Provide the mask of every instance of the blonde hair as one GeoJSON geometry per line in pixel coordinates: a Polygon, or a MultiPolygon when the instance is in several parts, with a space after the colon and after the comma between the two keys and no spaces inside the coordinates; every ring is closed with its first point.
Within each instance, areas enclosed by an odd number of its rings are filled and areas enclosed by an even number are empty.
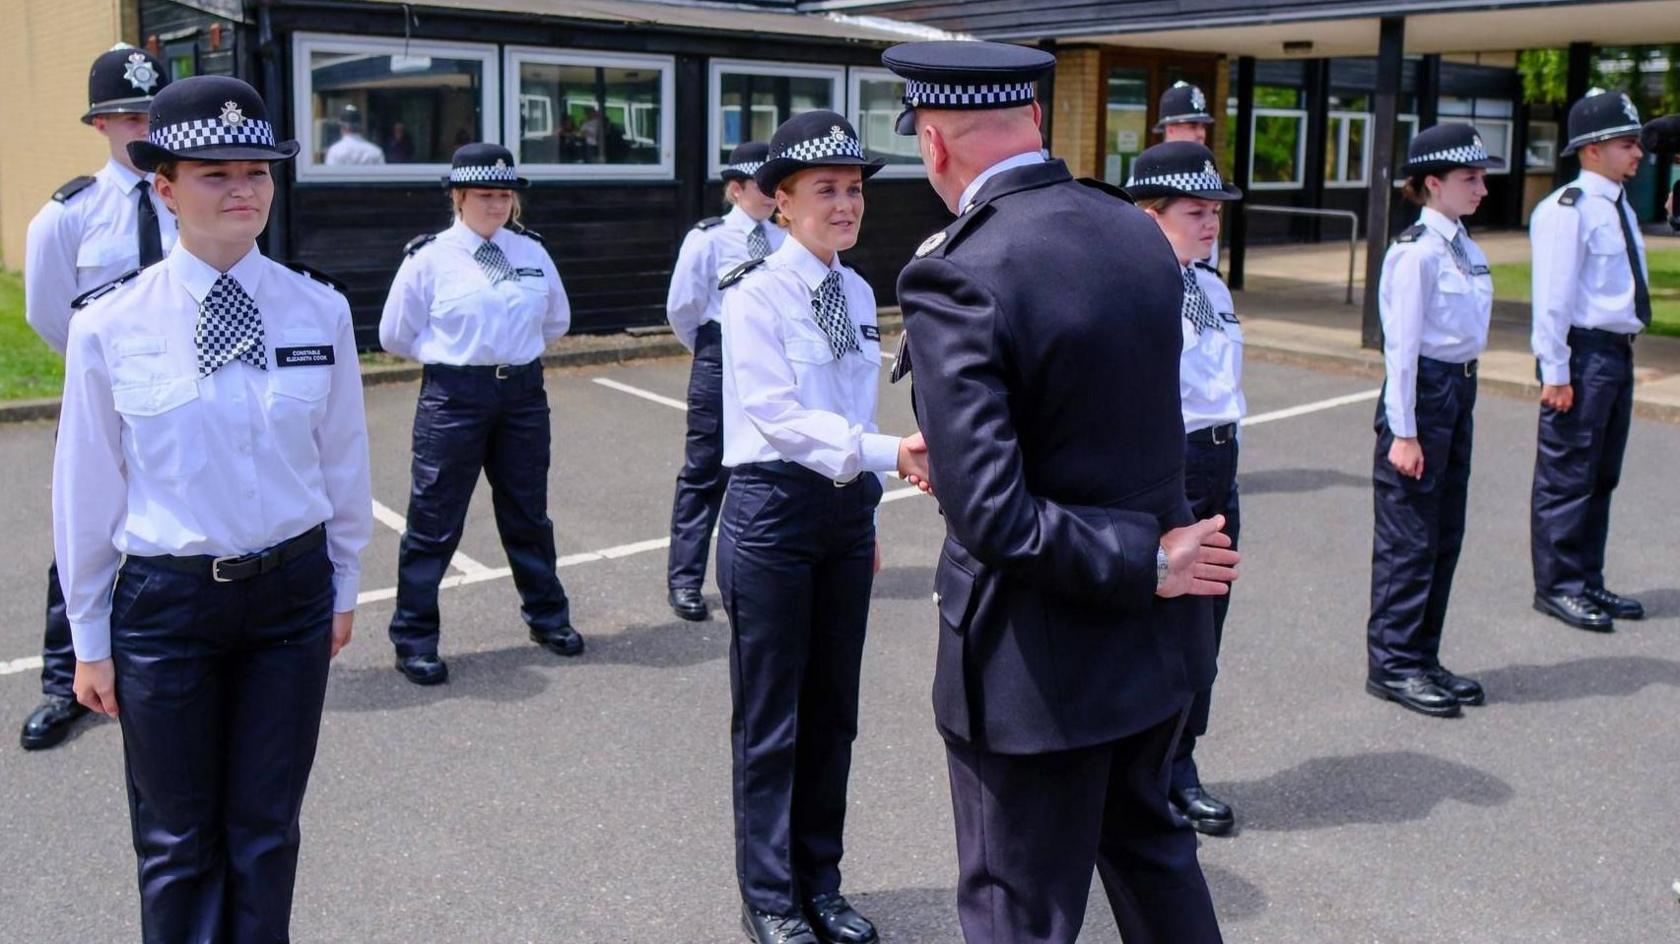
{"type": "Polygon", "coordinates": [[[1136,205],[1139,209],[1152,210],[1158,213],[1163,213],[1180,198],[1174,196],[1146,198],[1136,201],[1136,205]]]}
{"type": "MultiPolygon", "coordinates": [[[[466,195],[466,191],[475,188],[453,187],[449,190],[453,213],[456,218],[460,218],[466,195]]],[[[521,222],[522,216],[522,201],[517,191],[508,191],[512,197],[512,207],[508,226],[521,222]]]]}

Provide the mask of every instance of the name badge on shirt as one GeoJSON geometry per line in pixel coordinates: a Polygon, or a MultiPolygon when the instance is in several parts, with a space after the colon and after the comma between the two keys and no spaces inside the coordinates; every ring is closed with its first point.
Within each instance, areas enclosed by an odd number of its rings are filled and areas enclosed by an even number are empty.
{"type": "Polygon", "coordinates": [[[330,345],[276,347],[276,362],[278,367],[311,366],[333,365],[335,361],[334,348],[330,345]]]}
{"type": "Polygon", "coordinates": [[[544,273],[542,269],[537,267],[521,267],[516,269],[516,273],[518,277],[535,277],[539,278],[543,277],[544,273]]]}
{"type": "Polygon", "coordinates": [[[875,325],[864,324],[859,327],[863,338],[870,341],[879,342],[881,338],[880,329],[875,325]]]}
{"type": "Polygon", "coordinates": [[[1471,274],[1474,276],[1484,276],[1492,274],[1489,266],[1485,265],[1476,265],[1472,267],[1471,274]]]}

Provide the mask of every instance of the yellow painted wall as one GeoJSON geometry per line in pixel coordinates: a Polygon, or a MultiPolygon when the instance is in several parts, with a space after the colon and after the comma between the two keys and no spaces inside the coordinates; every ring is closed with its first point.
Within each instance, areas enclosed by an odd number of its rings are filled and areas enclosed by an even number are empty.
{"type": "Polygon", "coordinates": [[[87,107],[87,76],[92,60],[122,39],[135,42],[133,4],[118,0],[0,0],[0,130],[0,264],[11,270],[22,269],[27,223],[58,186],[77,175],[95,173],[109,155],[104,138],[78,120],[87,107]]]}

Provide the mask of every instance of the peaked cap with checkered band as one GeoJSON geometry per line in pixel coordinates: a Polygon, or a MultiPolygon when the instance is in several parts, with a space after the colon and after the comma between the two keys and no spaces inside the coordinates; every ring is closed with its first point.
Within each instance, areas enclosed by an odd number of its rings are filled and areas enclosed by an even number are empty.
{"type": "Polygon", "coordinates": [[[753,175],[763,194],[774,194],[779,183],[789,175],[809,168],[825,166],[858,166],[865,180],[884,167],[885,160],[867,158],[854,128],[845,118],[834,112],[819,110],[797,114],[781,124],[773,134],[768,147],[768,157],[753,175]]]}
{"type": "Polygon", "coordinates": [[[1505,161],[1489,154],[1474,127],[1463,123],[1446,123],[1432,126],[1415,135],[1408,149],[1408,158],[1402,172],[1408,176],[1434,174],[1438,175],[1458,167],[1499,169],[1505,166],[1505,161]]]}
{"type": "Polygon", "coordinates": [[[231,76],[207,75],[181,79],[164,87],[150,103],[148,138],[128,143],[129,155],[141,171],[152,171],[161,162],[176,160],[211,161],[273,161],[293,158],[300,148],[296,141],[277,142],[262,99],[251,85],[231,76]]]}
{"type": "Polygon", "coordinates": [[[513,156],[510,150],[498,144],[476,142],[460,146],[453,154],[450,173],[441,179],[445,188],[503,189],[523,189],[529,186],[529,180],[517,176],[513,156]]]}
{"type": "Polygon", "coordinates": [[[1036,82],[1054,69],[1055,57],[1046,51],[1024,46],[982,41],[934,41],[905,43],[891,47],[882,54],[883,65],[906,80],[905,107],[896,120],[895,129],[900,135],[915,135],[915,110],[919,108],[969,110],[1011,108],[1033,103],[1036,95],[1036,82]]]}
{"type": "Polygon", "coordinates": [[[727,162],[721,169],[720,176],[724,181],[752,179],[757,171],[769,157],[769,144],[761,141],[748,141],[737,145],[730,153],[727,162]]]}
{"type": "Polygon", "coordinates": [[[1145,150],[1134,159],[1130,176],[1123,189],[1134,201],[1168,197],[1186,197],[1218,201],[1234,201],[1242,198],[1242,191],[1222,178],[1216,169],[1212,152],[1204,146],[1192,141],[1172,141],[1153,146],[1145,150]]]}

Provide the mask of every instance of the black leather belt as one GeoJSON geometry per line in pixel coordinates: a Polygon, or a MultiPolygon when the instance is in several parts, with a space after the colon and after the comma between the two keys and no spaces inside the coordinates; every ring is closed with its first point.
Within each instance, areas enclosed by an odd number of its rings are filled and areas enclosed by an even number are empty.
{"type": "Polygon", "coordinates": [[[131,559],[174,571],[208,577],[220,584],[248,579],[272,571],[291,561],[321,548],[325,543],[324,525],[318,525],[300,535],[261,551],[246,555],[216,557],[209,555],[177,556],[136,556],[131,559]]]}
{"type": "Polygon", "coordinates": [[[1420,365],[1434,370],[1466,377],[1474,377],[1478,369],[1478,360],[1473,360],[1461,364],[1459,363],[1448,362],[1420,356],[1419,361],[1420,365]]]}
{"type": "Polygon", "coordinates": [[[1230,443],[1236,440],[1238,424],[1234,423],[1228,423],[1216,426],[1193,431],[1187,434],[1187,440],[1192,443],[1200,444],[1221,445],[1230,443]]]}
{"type": "Polygon", "coordinates": [[[1638,335],[1610,331],[1602,329],[1572,326],[1568,333],[1572,343],[1579,339],[1594,342],[1616,346],[1633,345],[1638,335]]]}
{"type": "Polygon", "coordinates": [[[450,365],[436,364],[426,365],[426,369],[474,375],[489,375],[498,380],[504,380],[519,376],[534,370],[540,370],[540,359],[518,365],[450,365]]]}

